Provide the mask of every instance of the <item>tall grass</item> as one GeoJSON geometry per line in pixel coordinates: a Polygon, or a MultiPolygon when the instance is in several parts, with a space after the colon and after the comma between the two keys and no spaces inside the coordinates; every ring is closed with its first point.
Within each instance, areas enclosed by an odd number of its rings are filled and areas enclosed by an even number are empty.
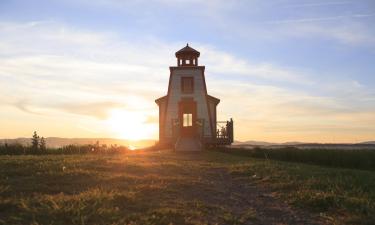
{"type": "Polygon", "coordinates": [[[317,165],[311,165],[303,163],[299,163],[260,159],[247,157],[251,161],[233,166],[232,174],[242,179],[247,179],[258,183],[260,189],[265,188],[271,188],[273,193],[292,205],[300,208],[307,209],[313,212],[318,213],[327,220],[327,224],[360,224],[373,225],[375,220],[375,175],[374,171],[324,167],[317,165]]]}
{"type": "MultiPolygon", "coordinates": [[[[278,221],[294,215],[298,218],[313,216],[318,219],[327,219],[327,224],[374,224],[375,218],[375,173],[372,171],[322,167],[313,165],[261,159],[212,151],[198,153],[178,153],[170,151],[137,151],[127,154],[118,154],[42,155],[0,156],[0,224],[168,224],[277,224],[266,220],[278,221]],[[278,204],[279,200],[273,198],[280,198],[289,204],[304,209],[291,214],[283,213],[293,209],[278,204]],[[304,210],[310,210],[312,215],[304,210]]],[[[285,222],[282,224],[313,224],[300,222],[285,222]]]]}
{"type": "Polygon", "coordinates": [[[90,153],[92,154],[115,153],[119,153],[124,152],[129,150],[127,147],[114,145],[106,146],[108,145],[100,145],[96,144],[92,145],[91,144],[85,145],[70,145],[64,146],[57,148],[38,149],[36,150],[29,146],[22,145],[18,143],[13,144],[6,144],[0,145],[0,155],[34,155],[57,154],[86,154],[90,153]]]}
{"type": "Polygon", "coordinates": [[[276,160],[305,163],[325,166],[369,170],[375,170],[375,150],[342,150],[308,149],[299,149],[292,147],[287,147],[279,149],[272,149],[260,148],[259,147],[252,149],[237,148],[225,149],[221,149],[221,150],[235,155],[276,160]]]}

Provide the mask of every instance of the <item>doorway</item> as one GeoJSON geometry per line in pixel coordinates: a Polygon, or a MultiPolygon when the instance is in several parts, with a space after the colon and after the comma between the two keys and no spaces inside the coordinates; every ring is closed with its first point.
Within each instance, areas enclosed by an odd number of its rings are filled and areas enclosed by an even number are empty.
{"type": "Polygon", "coordinates": [[[196,102],[192,100],[184,100],[179,103],[179,110],[180,132],[182,137],[192,137],[196,136],[196,110],[196,102]]]}

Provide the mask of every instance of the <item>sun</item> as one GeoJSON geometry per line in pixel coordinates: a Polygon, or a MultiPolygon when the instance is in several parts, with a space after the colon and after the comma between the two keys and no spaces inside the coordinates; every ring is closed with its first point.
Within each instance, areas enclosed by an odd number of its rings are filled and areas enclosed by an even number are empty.
{"type": "Polygon", "coordinates": [[[119,109],[115,109],[110,112],[109,117],[106,122],[112,133],[118,138],[130,140],[134,140],[147,139],[152,138],[156,130],[156,124],[151,124],[146,122],[147,118],[147,114],[140,112],[135,112],[124,110],[119,109]]]}

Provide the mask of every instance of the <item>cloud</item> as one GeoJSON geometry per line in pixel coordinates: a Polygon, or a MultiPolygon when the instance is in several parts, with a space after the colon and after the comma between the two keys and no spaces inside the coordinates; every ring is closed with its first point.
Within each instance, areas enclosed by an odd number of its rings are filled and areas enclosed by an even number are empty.
{"type": "Polygon", "coordinates": [[[324,17],[306,18],[302,18],[283,20],[284,19],[271,21],[264,22],[264,23],[269,24],[278,24],[297,23],[308,23],[312,22],[331,21],[340,20],[350,18],[359,18],[374,17],[375,15],[375,13],[371,13],[373,14],[358,14],[344,15],[338,16],[324,17]]]}
{"type": "MultiPolygon", "coordinates": [[[[1,34],[7,34],[2,36],[0,50],[3,54],[0,73],[8,82],[19,83],[29,88],[36,87],[42,91],[42,87],[54,88],[56,93],[64,95],[68,90],[74,93],[82,90],[89,91],[96,97],[95,91],[127,94],[132,93],[146,93],[161,94],[159,86],[165,84],[168,78],[168,65],[174,65],[175,61],[172,53],[181,47],[183,43],[165,43],[153,40],[140,40],[136,41],[120,39],[113,34],[99,33],[80,31],[55,22],[31,22],[26,24],[12,23],[2,23],[0,30],[1,34]],[[27,34],[28,39],[16,39],[27,34]],[[63,37],[59,33],[60,29],[65,31],[63,37]],[[80,38],[81,42],[75,40],[80,38]],[[95,41],[85,41],[86,39],[95,41]]],[[[202,51],[204,56],[202,62],[207,64],[213,73],[222,74],[228,73],[241,76],[261,78],[267,80],[285,80],[289,82],[299,82],[305,79],[304,75],[291,69],[278,67],[267,62],[255,64],[209,46],[198,43],[196,47],[202,51]]]]}
{"type": "Polygon", "coordinates": [[[20,110],[24,112],[38,115],[41,115],[41,113],[33,110],[34,109],[30,109],[30,106],[25,99],[22,99],[12,104],[14,106],[20,110]]]}
{"type": "Polygon", "coordinates": [[[219,119],[226,119],[230,117],[234,117],[236,122],[241,124],[236,126],[236,138],[244,140],[246,136],[250,134],[253,139],[260,140],[273,140],[278,141],[293,140],[316,141],[319,136],[319,141],[330,142],[350,142],[349,140],[358,140],[373,139],[375,131],[375,118],[372,116],[375,115],[374,93],[363,88],[352,89],[352,97],[342,95],[342,90],[349,89],[354,86],[350,83],[337,84],[337,89],[330,89],[323,87],[326,94],[319,93],[317,87],[314,94],[299,90],[269,85],[263,85],[233,81],[216,81],[209,83],[209,87],[214,91],[213,95],[218,96],[221,100],[218,111],[220,112],[219,119]]]}
{"type": "Polygon", "coordinates": [[[332,24],[316,24],[302,25],[290,27],[285,27],[284,35],[298,37],[310,38],[314,38],[318,37],[337,41],[343,44],[355,46],[375,46],[375,33],[361,24],[353,22],[349,22],[340,25],[332,24]]]}
{"type": "Polygon", "coordinates": [[[71,113],[83,115],[93,116],[99,119],[107,119],[109,114],[109,111],[114,108],[124,108],[124,105],[118,102],[100,102],[84,103],[80,103],[74,102],[76,103],[67,103],[55,106],[54,108],[65,111],[71,113]]]}
{"type": "Polygon", "coordinates": [[[116,108],[127,109],[126,105],[119,102],[109,102],[111,101],[101,102],[57,102],[59,101],[44,103],[38,102],[32,99],[26,100],[28,99],[22,99],[16,102],[8,102],[7,105],[11,105],[24,112],[42,116],[47,115],[53,113],[57,111],[86,116],[90,116],[102,120],[107,119],[111,110],[116,108]]]}
{"type": "Polygon", "coordinates": [[[70,2],[70,4],[82,4],[86,6],[101,7],[106,7],[119,9],[119,8],[123,10],[130,7],[142,7],[144,8],[149,7],[153,8],[158,5],[177,8],[185,8],[195,6],[193,7],[199,8],[203,7],[207,10],[215,9],[215,10],[228,8],[226,7],[235,4],[230,2],[222,0],[208,0],[204,1],[198,0],[139,0],[135,2],[118,0],[75,0],[70,2]]]}
{"type": "MultiPolygon", "coordinates": [[[[0,107],[12,105],[21,111],[33,115],[51,117],[56,115],[67,123],[70,119],[75,126],[82,127],[103,134],[100,121],[107,118],[109,111],[118,108],[140,113],[147,118],[147,123],[153,124],[157,122],[158,111],[153,99],[166,94],[169,74],[168,66],[176,63],[173,53],[185,44],[153,39],[125,39],[113,33],[86,31],[53,21],[25,23],[0,23],[0,107]],[[71,118],[75,114],[79,118],[71,118]]],[[[320,131],[325,134],[331,132],[334,126],[339,134],[339,129],[352,131],[352,138],[357,136],[355,132],[362,129],[370,134],[375,121],[369,116],[374,112],[375,94],[368,90],[367,86],[354,80],[340,83],[335,81],[336,89],[320,81],[301,69],[283,67],[270,62],[256,62],[243,58],[214,46],[203,43],[197,43],[193,46],[202,52],[200,62],[207,66],[206,70],[209,93],[222,99],[218,110],[219,118],[226,119],[233,116],[236,122],[236,138],[243,140],[250,137],[254,139],[285,140],[308,140],[304,135],[320,131]],[[314,89],[313,93],[306,90],[314,89]]],[[[367,134],[362,136],[367,138],[371,135],[367,134]]]]}
{"type": "Polygon", "coordinates": [[[258,41],[274,43],[274,42],[281,43],[301,40],[305,41],[306,40],[313,44],[322,41],[328,40],[337,45],[353,47],[370,47],[372,50],[375,46],[375,30],[372,28],[370,19],[375,18],[375,13],[369,14],[356,14],[345,16],[311,17],[306,17],[291,19],[277,19],[270,21],[261,21],[243,25],[241,21],[234,21],[229,25],[231,32],[231,36],[235,35],[237,38],[248,41],[258,41]]]}
{"type": "Polygon", "coordinates": [[[305,73],[296,70],[291,68],[284,68],[271,63],[264,62],[260,63],[254,63],[244,59],[235,56],[229,53],[224,52],[216,49],[212,47],[202,45],[204,46],[198,46],[204,54],[204,59],[200,60],[209,68],[208,73],[218,74],[224,77],[228,78],[227,74],[236,75],[249,78],[255,78],[274,81],[294,83],[301,84],[308,84],[312,82],[305,73]]]}
{"type": "Polygon", "coordinates": [[[295,4],[291,4],[284,7],[285,8],[295,8],[312,7],[321,7],[330,6],[341,5],[345,5],[354,4],[354,2],[352,1],[335,1],[331,2],[319,2],[309,3],[295,4]]]}
{"type": "Polygon", "coordinates": [[[249,1],[231,1],[215,0],[209,1],[187,0],[179,0],[175,1],[167,0],[136,1],[102,0],[89,1],[85,0],[69,1],[69,4],[105,9],[113,13],[113,11],[129,16],[134,23],[141,27],[145,26],[148,32],[150,25],[160,32],[169,33],[169,27],[176,25],[168,21],[179,21],[183,27],[192,24],[197,24],[197,30],[202,31],[202,35],[212,34],[227,39],[250,41],[254,40],[277,41],[295,39],[307,39],[322,40],[329,39],[343,45],[356,46],[369,46],[374,47],[374,29],[372,29],[372,22],[375,12],[371,11],[371,3],[364,1],[323,1],[292,4],[294,1],[261,1],[257,0],[249,1]],[[186,22],[185,17],[189,17],[190,23],[186,22]]]}

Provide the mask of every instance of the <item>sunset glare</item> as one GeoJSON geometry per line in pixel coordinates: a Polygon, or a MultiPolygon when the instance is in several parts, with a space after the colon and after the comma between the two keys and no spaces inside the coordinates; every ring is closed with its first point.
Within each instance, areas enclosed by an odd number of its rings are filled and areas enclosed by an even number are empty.
{"type": "Polygon", "coordinates": [[[115,134],[116,138],[131,140],[136,140],[147,139],[153,136],[157,130],[155,125],[147,123],[146,124],[147,116],[141,113],[137,112],[132,112],[124,110],[114,109],[116,110],[112,110],[107,121],[107,123],[111,131],[115,134]]]}

